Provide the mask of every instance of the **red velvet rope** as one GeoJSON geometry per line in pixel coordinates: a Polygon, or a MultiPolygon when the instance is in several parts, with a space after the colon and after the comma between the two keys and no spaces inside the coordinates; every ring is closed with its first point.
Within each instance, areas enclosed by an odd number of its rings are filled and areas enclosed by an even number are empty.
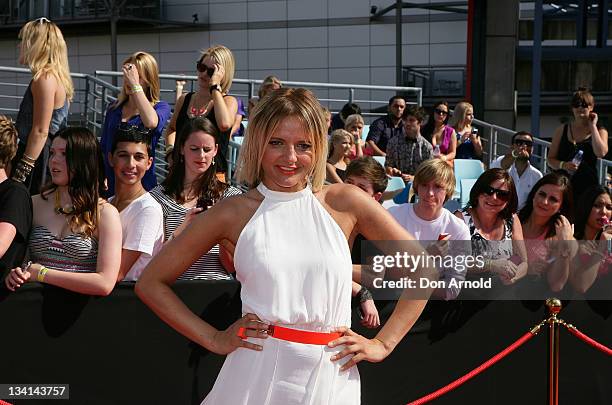
{"type": "Polygon", "coordinates": [[[569,332],[575,336],[582,340],[586,343],[608,355],[612,355],[612,349],[611,349],[591,338],[580,331],[574,327],[570,325],[565,325],[569,332]]]}
{"type": "Polygon", "coordinates": [[[430,394],[408,404],[409,405],[418,405],[426,403],[439,397],[453,390],[498,362],[512,352],[529,340],[536,334],[528,331],[527,333],[505,349],[487,361],[468,373],[447,385],[430,394]]]}
{"type": "Polygon", "coordinates": [[[11,403],[4,401],[0,399],[0,405],[12,405],[11,403]]]}

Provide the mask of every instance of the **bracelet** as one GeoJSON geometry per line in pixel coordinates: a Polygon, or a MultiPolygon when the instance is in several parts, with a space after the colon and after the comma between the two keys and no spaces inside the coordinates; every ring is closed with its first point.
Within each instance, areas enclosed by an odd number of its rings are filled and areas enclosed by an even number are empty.
{"type": "Polygon", "coordinates": [[[369,300],[373,300],[373,297],[370,291],[366,288],[362,286],[356,296],[359,300],[360,303],[362,303],[369,300]]]}
{"type": "Polygon", "coordinates": [[[563,170],[563,164],[566,162],[562,161],[559,161],[559,165],[558,169],[561,170],[563,170]]]}
{"type": "Polygon", "coordinates": [[[130,95],[131,94],[137,93],[139,92],[143,92],[143,87],[140,85],[139,84],[130,86],[129,87],[131,91],[130,95]]]}
{"type": "Polygon", "coordinates": [[[37,160],[28,155],[24,153],[21,158],[28,162],[32,164],[33,165],[35,165],[36,161],[37,160]]]}
{"type": "Polygon", "coordinates": [[[23,156],[16,166],[12,178],[15,181],[22,183],[26,182],[25,181],[31,173],[35,164],[28,162],[23,156]]]}
{"type": "Polygon", "coordinates": [[[37,275],[37,281],[43,283],[47,272],[48,270],[49,269],[44,266],[42,266],[37,275]]]}

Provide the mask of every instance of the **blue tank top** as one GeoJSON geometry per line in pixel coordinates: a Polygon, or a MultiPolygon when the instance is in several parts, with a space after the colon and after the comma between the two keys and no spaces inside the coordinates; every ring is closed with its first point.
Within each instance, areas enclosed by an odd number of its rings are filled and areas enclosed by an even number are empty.
{"type": "MultiPolygon", "coordinates": [[[[33,110],[34,102],[31,87],[32,81],[31,81],[22,99],[16,121],[16,127],[18,131],[20,143],[26,143],[33,124],[33,110]]],[[[68,120],[69,102],[67,98],[65,104],[61,107],[53,110],[49,128],[49,139],[59,130],[68,126],[68,120]]]]}

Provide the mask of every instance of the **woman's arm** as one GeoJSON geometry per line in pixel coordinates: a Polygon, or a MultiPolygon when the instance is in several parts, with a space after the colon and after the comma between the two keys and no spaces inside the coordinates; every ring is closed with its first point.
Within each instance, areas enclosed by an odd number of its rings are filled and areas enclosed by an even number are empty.
{"type": "Polygon", "coordinates": [[[509,280],[512,283],[516,282],[527,274],[528,268],[528,258],[521,224],[517,214],[513,214],[512,219],[512,237],[513,253],[521,258],[521,263],[518,263],[515,276],[509,280]]]}
{"type": "Polygon", "coordinates": [[[148,306],[165,322],[177,331],[198,344],[216,353],[227,354],[239,346],[261,351],[261,346],[240,339],[236,334],[239,327],[246,327],[248,336],[263,338],[268,337],[263,331],[268,329],[252,314],[242,318],[225,331],[220,332],[191,311],[176,295],[171,288],[176,279],[194,262],[216,244],[226,240],[235,240],[233,234],[237,228],[242,229],[247,220],[244,206],[246,198],[236,197],[223,200],[195,218],[193,223],[178,236],[165,244],[161,251],[153,258],[138,280],[135,290],[140,299],[148,306]],[[201,233],[204,228],[210,231],[201,233]]]}
{"type": "MultiPolygon", "coordinates": [[[[221,91],[213,90],[210,95],[214,103],[215,118],[220,132],[224,132],[230,130],[233,126],[238,107],[236,99],[232,96],[224,96],[221,91]]],[[[215,85],[219,85],[225,74],[225,70],[223,66],[219,64],[215,64],[215,71],[210,81],[211,87],[215,85]]]]}
{"type": "Polygon", "coordinates": [[[234,122],[230,133],[232,137],[239,131],[243,117],[238,111],[235,117],[235,121],[234,122]]]}
{"type": "Polygon", "coordinates": [[[589,121],[590,128],[592,136],[592,145],[595,155],[599,158],[603,158],[607,154],[608,150],[608,133],[606,129],[597,127],[598,117],[597,113],[591,111],[591,117],[589,121]]]}
{"type": "Polygon", "coordinates": [[[548,155],[548,166],[554,170],[563,169],[561,165],[570,164],[567,162],[562,162],[558,157],[559,149],[561,138],[563,134],[563,126],[560,126],[555,130],[549,150],[548,155]]]}
{"type": "Polygon", "coordinates": [[[474,146],[474,151],[477,157],[481,158],[483,155],[483,149],[480,136],[478,134],[472,133],[471,132],[470,137],[474,146]]]}
{"type": "Polygon", "coordinates": [[[56,77],[51,74],[46,74],[37,79],[32,81],[31,88],[33,99],[33,119],[31,131],[28,135],[25,151],[25,155],[35,160],[38,159],[47,139],[52,115],[54,107],[55,95],[58,88],[58,83],[56,77]]]}
{"type": "Polygon", "coordinates": [[[13,224],[6,222],[0,222],[0,259],[2,258],[12,243],[15,237],[17,232],[16,228],[13,224]]]}
{"type": "Polygon", "coordinates": [[[149,129],[153,129],[157,128],[159,121],[158,116],[150,101],[147,98],[140,83],[138,71],[134,65],[127,64],[122,67],[124,78],[127,82],[129,90],[133,93],[128,96],[133,99],[137,108],[142,122],[145,127],[149,129]]]}
{"type": "Polygon", "coordinates": [[[166,149],[170,145],[174,145],[176,136],[176,122],[185,100],[185,95],[182,95],[176,102],[174,110],[165,132],[165,139],[166,149]]]}

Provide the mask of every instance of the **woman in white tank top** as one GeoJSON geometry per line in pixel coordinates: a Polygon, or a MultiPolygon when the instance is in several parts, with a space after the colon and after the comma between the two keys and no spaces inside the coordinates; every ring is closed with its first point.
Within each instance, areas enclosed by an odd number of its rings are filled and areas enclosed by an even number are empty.
{"type": "Polygon", "coordinates": [[[211,351],[228,356],[213,388],[202,404],[358,404],[361,398],[359,375],[355,364],[363,360],[378,362],[388,355],[416,321],[426,301],[400,300],[394,313],[374,339],[366,339],[350,330],[352,266],[347,238],[355,229],[371,240],[409,240],[413,239],[379,204],[357,188],[341,184],[322,187],[326,170],[325,121],[322,108],[312,93],[303,89],[280,89],[253,111],[241,152],[239,179],[253,187],[247,194],[224,199],[200,216],[174,240],[168,243],[145,270],[136,287],[136,292],[145,303],[174,329],[211,351]],[[217,330],[192,313],[170,289],[170,285],[195,260],[217,243],[235,247],[234,260],[237,278],[242,284],[241,294],[244,316],[224,331],[217,330]]]}

